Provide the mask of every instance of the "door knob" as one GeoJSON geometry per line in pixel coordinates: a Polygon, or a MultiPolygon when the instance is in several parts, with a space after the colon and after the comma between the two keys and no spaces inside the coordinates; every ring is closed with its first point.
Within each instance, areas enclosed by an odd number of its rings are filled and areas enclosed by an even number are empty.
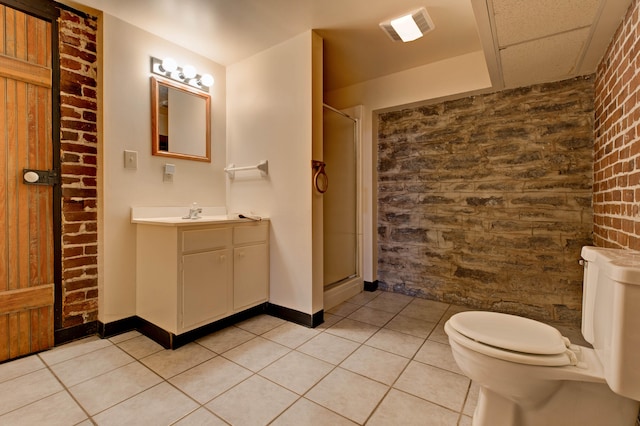
{"type": "Polygon", "coordinates": [[[26,182],[33,183],[38,182],[39,178],[39,174],[33,171],[26,171],[28,172],[24,173],[23,177],[26,182]]]}

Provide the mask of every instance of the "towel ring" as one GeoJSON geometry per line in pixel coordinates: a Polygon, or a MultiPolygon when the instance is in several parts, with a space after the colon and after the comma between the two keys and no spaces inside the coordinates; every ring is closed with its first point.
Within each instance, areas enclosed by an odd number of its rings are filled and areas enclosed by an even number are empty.
{"type": "Polygon", "coordinates": [[[322,194],[326,192],[328,188],[328,184],[329,182],[328,177],[325,170],[326,163],[316,160],[312,160],[312,166],[316,171],[313,178],[315,188],[318,192],[322,194]]]}

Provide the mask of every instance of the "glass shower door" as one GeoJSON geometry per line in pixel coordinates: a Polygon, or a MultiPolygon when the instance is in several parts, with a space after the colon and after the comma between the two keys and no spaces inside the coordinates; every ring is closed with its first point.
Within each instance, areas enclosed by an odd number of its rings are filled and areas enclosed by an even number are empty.
{"type": "Polygon", "coordinates": [[[323,117],[323,158],[326,165],[325,169],[329,179],[328,188],[324,195],[323,203],[324,235],[324,285],[325,289],[357,275],[357,163],[356,140],[356,120],[325,106],[323,117]]]}

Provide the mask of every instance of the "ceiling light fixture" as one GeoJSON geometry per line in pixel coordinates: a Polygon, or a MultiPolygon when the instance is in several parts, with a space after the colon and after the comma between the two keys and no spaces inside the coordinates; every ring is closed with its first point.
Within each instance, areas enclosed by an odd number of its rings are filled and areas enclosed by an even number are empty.
{"type": "Polygon", "coordinates": [[[400,41],[407,42],[416,40],[435,28],[433,22],[424,7],[407,14],[381,23],[380,26],[393,41],[400,41]]]}
{"type": "Polygon", "coordinates": [[[209,88],[214,84],[214,77],[210,74],[198,74],[196,68],[190,65],[179,67],[174,59],[170,58],[165,58],[162,60],[152,57],[151,58],[151,72],[153,73],[207,92],[209,92],[209,88]]]}

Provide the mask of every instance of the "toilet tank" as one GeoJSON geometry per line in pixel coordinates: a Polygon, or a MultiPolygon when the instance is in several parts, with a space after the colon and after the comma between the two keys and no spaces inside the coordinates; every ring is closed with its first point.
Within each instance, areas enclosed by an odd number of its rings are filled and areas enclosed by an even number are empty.
{"type": "Polygon", "coordinates": [[[640,400],[640,253],[629,250],[600,248],[596,247],[583,247],[582,254],[584,265],[582,332],[586,340],[592,344],[603,366],[606,381],[614,392],[635,400],[640,400]]]}

